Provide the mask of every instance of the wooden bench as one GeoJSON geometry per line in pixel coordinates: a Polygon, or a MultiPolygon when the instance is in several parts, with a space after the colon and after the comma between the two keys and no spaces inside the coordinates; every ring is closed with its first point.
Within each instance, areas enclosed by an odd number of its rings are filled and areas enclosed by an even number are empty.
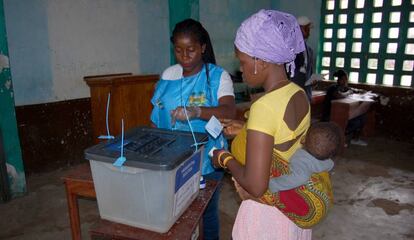
{"type": "Polygon", "coordinates": [[[90,168],[89,163],[85,163],[77,166],[68,171],[62,178],[64,182],[66,190],[67,200],[72,237],[73,240],[81,240],[81,233],[79,211],[77,197],[86,197],[96,199],[96,195],[93,182],[90,168]]]}

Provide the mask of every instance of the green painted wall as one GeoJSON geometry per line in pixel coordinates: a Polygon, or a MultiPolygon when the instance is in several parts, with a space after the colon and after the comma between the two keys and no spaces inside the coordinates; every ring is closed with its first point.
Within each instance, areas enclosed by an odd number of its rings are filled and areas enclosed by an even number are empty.
{"type": "Polygon", "coordinates": [[[16,122],[14,99],[11,74],[10,73],[8,48],[4,14],[3,1],[0,1],[0,124],[4,145],[9,181],[12,197],[23,195],[26,190],[26,184],[23,163],[16,122]]]}
{"type": "MultiPolygon", "coordinates": [[[[170,37],[175,25],[175,24],[183,20],[188,18],[192,18],[196,20],[199,20],[199,0],[169,0],[169,19],[170,33],[170,37]]],[[[175,59],[173,51],[171,46],[170,56],[170,60],[171,64],[175,64],[175,59]]]]}

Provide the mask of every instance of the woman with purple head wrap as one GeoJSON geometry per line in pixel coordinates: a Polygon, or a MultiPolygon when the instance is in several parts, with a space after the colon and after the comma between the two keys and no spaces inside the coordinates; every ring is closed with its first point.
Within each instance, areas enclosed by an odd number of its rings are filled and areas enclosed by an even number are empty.
{"type": "Polygon", "coordinates": [[[291,69],[287,68],[293,75],[294,71],[294,61],[297,54],[305,50],[304,40],[299,26],[295,18],[289,14],[272,10],[262,10],[244,21],[238,30],[235,42],[235,45],[238,50],[252,57],[255,57],[267,62],[277,64],[287,64],[291,69]]]}
{"type": "MultiPolygon", "coordinates": [[[[293,154],[300,148],[310,123],[310,107],[305,92],[297,85],[288,80],[288,72],[293,73],[295,55],[305,50],[303,37],[296,19],[290,14],[272,10],[261,10],[242,23],[237,32],[235,43],[236,55],[240,62],[240,68],[243,73],[243,79],[251,87],[263,87],[265,91],[264,95],[255,101],[251,106],[247,123],[239,130],[237,135],[232,142],[231,153],[224,150],[215,150],[213,161],[215,166],[227,168],[233,176],[236,188],[243,200],[238,212],[233,229],[233,239],[269,239],[298,240],[311,239],[311,227],[320,222],[326,215],[332,201],[332,193],[328,172],[314,173],[306,185],[274,193],[269,191],[269,182],[281,176],[290,174],[289,161],[293,154]]],[[[225,133],[230,134],[239,123],[225,121],[225,133]]]]}

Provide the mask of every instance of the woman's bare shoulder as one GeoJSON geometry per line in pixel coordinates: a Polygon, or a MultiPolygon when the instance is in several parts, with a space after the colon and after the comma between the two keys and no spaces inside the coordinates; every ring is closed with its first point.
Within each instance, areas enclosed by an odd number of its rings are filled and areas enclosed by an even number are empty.
{"type": "Polygon", "coordinates": [[[284,115],[284,120],[289,128],[292,130],[295,130],[306,116],[310,110],[310,107],[309,102],[306,95],[303,91],[298,91],[292,96],[287,105],[284,115]]]}

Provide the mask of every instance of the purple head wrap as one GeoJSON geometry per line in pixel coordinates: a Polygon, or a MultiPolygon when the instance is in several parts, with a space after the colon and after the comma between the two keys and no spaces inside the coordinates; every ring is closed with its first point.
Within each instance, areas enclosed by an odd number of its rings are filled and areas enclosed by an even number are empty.
{"type": "Polygon", "coordinates": [[[235,45],[238,49],[240,51],[249,55],[250,56],[259,58],[270,63],[281,64],[288,63],[286,67],[291,73],[291,77],[293,77],[295,68],[294,62],[296,54],[305,51],[304,40],[299,26],[295,17],[290,14],[274,10],[265,10],[261,10],[244,21],[238,29],[235,41],[235,45]]]}

